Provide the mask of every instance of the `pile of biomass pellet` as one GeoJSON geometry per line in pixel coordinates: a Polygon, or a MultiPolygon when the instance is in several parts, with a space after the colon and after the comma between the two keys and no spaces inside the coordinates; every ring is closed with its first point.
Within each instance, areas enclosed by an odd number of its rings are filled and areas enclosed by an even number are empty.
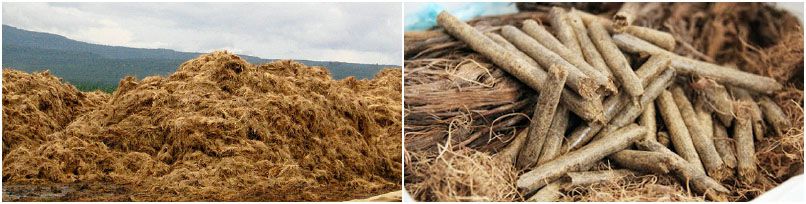
{"type": "MultiPolygon", "coordinates": [[[[802,165],[802,129],[797,121],[802,121],[802,109],[792,109],[791,105],[802,105],[802,88],[790,87],[789,80],[742,70],[730,63],[720,63],[683,54],[694,48],[679,49],[691,45],[679,39],[680,34],[632,24],[652,6],[627,2],[612,13],[596,15],[571,8],[543,7],[532,13],[525,12],[493,20],[481,18],[470,22],[472,26],[443,11],[437,18],[440,30],[407,34],[406,95],[406,111],[407,185],[419,200],[442,200],[439,195],[457,191],[434,187],[450,183],[472,183],[470,179],[423,184],[444,159],[439,159],[452,152],[483,151],[511,164],[510,172],[517,173],[517,180],[509,184],[518,188],[518,196],[503,197],[477,189],[458,196],[483,200],[524,200],[541,201],[564,200],[612,201],[651,200],[695,200],[732,201],[747,200],[778,184],[785,175],[773,174],[762,160],[791,161],[802,165]],[[770,153],[770,138],[787,143],[780,145],[801,155],[782,156],[770,153]],[[650,185],[625,185],[654,179],[650,185]],[[437,98],[459,100],[451,104],[437,98]],[[646,194],[616,192],[630,190],[646,194]]],[[[803,61],[801,48],[782,49],[800,55],[778,64],[788,64],[787,71],[803,61]]],[[[442,171],[458,171],[450,165],[442,171]]]]}

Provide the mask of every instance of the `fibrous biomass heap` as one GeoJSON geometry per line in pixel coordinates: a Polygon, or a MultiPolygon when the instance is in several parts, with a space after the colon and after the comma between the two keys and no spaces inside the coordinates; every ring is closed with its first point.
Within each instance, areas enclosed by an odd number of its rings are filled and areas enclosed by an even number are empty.
{"type": "MultiPolygon", "coordinates": [[[[122,197],[105,198],[115,200],[231,200],[277,201],[292,200],[344,200],[384,193],[399,188],[400,172],[400,133],[401,123],[400,70],[386,69],[371,80],[332,80],[328,71],[321,67],[309,67],[297,62],[284,60],[260,65],[251,65],[240,57],[224,52],[213,52],[184,63],[170,76],[151,76],[140,80],[130,77],[121,80],[118,89],[98,105],[74,106],[86,109],[86,113],[72,112],[75,120],[63,119],[64,128],[51,134],[18,133],[4,125],[4,141],[18,139],[5,136],[17,134],[33,138],[44,138],[40,144],[3,147],[3,184],[49,184],[111,184],[125,186],[122,197]]],[[[4,121],[26,120],[5,113],[22,105],[5,100],[16,91],[5,87],[15,78],[7,78],[4,70],[4,121]]],[[[71,89],[73,94],[82,95],[68,85],[49,85],[33,91],[71,89]]],[[[67,100],[64,106],[70,107],[75,99],[55,96],[54,101],[67,100]]],[[[55,118],[66,117],[68,112],[51,115],[55,118]]],[[[104,200],[90,197],[77,199],[104,200]]]]}

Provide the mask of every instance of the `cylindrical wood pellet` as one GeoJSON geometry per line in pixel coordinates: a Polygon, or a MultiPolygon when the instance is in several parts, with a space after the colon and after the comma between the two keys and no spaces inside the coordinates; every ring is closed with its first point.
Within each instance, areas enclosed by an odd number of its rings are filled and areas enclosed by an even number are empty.
{"type": "Polygon", "coordinates": [[[531,65],[539,68],[540,69],[544,69],[544,68],[540,66],[538,62],[533,59],[525,53],[517,48],[516,46],[512,44],[503,37],[501,35],[494,33],[490,32],[486,32],[485,35],[498,44],[514,54],[517,55],[523,60],[527,62],[531,65]]]}
{"type": "Polygon", "coordinates": [[[762,109],[763,114],[768,123],[770,123],[773,129],[777,135],[784,135],[787,130],[792,126],[787,116],[779,106],[768,97],[762,97],[759,102],[759,104],[762,109]]]}
{"type": "Polygon", "coordinates": [[[692,139],[680,113],[680,111],[675,103],[672,93],[668,91],[664,91],[657,99],[656,102],[667,129],[668,129],[671,142],[676,152],[697,169],[705,173],[704,168],[695,148],[692,139]]]}
{"type": "Polygon", "coordinates": [[[642,85],[645,87],[657,76],[659,75],[670,66],[671,59],[668,55],[664,55],[654,55],[649,58],[645,63],[640,66],[638,70],[635,71],[635,73],[641,80],[642,85]]]}
{"type": "Polygon", "coordinates": [[[604,137],[608,139],[603,139],[592,142],[584,147],[568,153],[537,167],[530,171],[525,173],[518,178],[517,187],[525,190],[525,192],[530,193],[561,177],[565,173],[576,170],[575,168],[592,164],[611,154],[625,149],[641,138],[647,132],[643,127],[633,124],[614,132],[610,135],[604,137]]]}
{"type": "Polygon", "coordinates": [[[763,114],[758,104],[748,91],[743,89],[734,87],[729,87],[732,94],[737,100],[742,101],[748,102],[750,106],[752,114],[751,118],[753,122],[753,134],[758,141],[764,138],[766,133],[766,126],[764,122],[763,114]]]}
{"type": "Polygon", "coordinates": [[[575,53],[581,54],[582,52],[580,45],[575,35],[574,31],[569,23],[566,11],[562,8],[558,7],[552,7],[549,12],[549,18],[551,25],[558,39],[569,49],[575,53]]]}
{"type": "Polygon", "coordinates": [[[699,76],[711,78],[723,84],[731,85],[755,91],[769,94],[779,90],[784,87],[773,78],[761,76],[718,65],[713,64],[677,55],[638,38],[628,34],[618,34],[613,36],[613,40],[618,47],[628,52],[650,54],[648,55],[665,54],[672,56],[671,66],[677,69],[680,74],[699,76]]]}
{"type": "Polygon", "coordinates": [[[632,69],[626,58],[613,41],[606,29],[597,21],[592,21],[587,25],[592,40],[598,49],[615,78],[618,80],[622,88],[631,96],[635,99],[644,93],[643,86],[637,75],[632,69]]]}
{"type": "Polygon", "coordinates": [[[614,79],[614,77],[607,65],[604,59],[597,49],[595,45],[591,39],[588,34],[589,32],[581,18],[578,16],[576,10],[572,9],[567,15],[568,21],[573,29],[575,35],[583,56],[586,61],[597,70],[606,75],[612,82],[614,79]]]}
{"type": "Polygon", "coordinates": [[[674,37],[669,33],[657,30],[650,28],[638,26],[626,26],[624,32],[647,41],[656,45],[666,50],[673,51],[676,43],[674,37]]]}
{"type": "Polygon", "coordinates": [[[711,111],[707,108],[705,106],[704,101],[700,99],[701,100],[697,100],[696,104],[694,106],[694,110],[696,114],[698,119],[701,123],[701,127],[703,128],[703,134],[707,137],[705,138],[713,139],[713,123],[714,123],[711,111]]]}
{"type": "Polygon", "coordinates": [[[744,102],[738,102],[736,105],[736,120],[733,129],[733,136],[735,140],[737,165],[737,168],[740,181],[746,184],[751,184],[755,182],[758,173],[756,167],[756,162],[754,142],[752,134],[752,127],[751,116],[749,110],[749,105],[744,102]]]}
{"type": "Polygon", "coordinates": [[[672,170],[673,158],[664,153],[633,150],[623,150],[608,156],[620,166],[625,168],[643,172],[657,173],[664,174],[668,173],[672,170]]]}
{"type": "Polygon", "coordinates": [[[542,164],[555,158],[559,155],[561,146],[564,138],[565,138],[564,134],[566,130],[568,125],[569,113],[563,105],[558,106],[553,119],[552,118],[552,123],[548,132],[543,146],[542,151],[538,160],[538,165],[542,164]]]}
{"type": "Polygon", "coordinates": [[[526,141],[526,143],[522,146],[517,158],[516,167],[519,169],[525,169],[535,164],[538,160],[557,108],[562,90],[564,86],[567,74],[564,70],[556,66],[549,67],[549,77],[545,83],[544,88],[540,93],[537,104],[534,111],[526,141]]]}
{"type": "Polygon", "coordinates": [[[657,134],[656,136],[657,131],[656,110],[655,111],[654,103],[650,103],[645,106],[639,119],[639,124],[647,128],[647,133],[644,139],[646,140],[657,141],[657,134]]]}
{"type": "Polygon", "coordinates": [[[638,173],[633,171],[625,169],[616,169],[614,170],[605,170],[587,171],[571,172],[567,173],[563,180],[567,180],[570,186],[582,186],[589,185],[597,183],[605,182],[609,182],[619,180],[626,177],[635,175],[638,173]]]}
{"type": "Polygon", "coordinates": [[[733,139],[728,137],[728,133],[726,127],[720,123],[713,123],[714,129],[713,127],[714,135],[714,143],[716,148],[723,160],[726,166],[730,169],[735,169],[737,165],[737,162],[735,154],[735,148],[734,144],[733,139]]]}
{"type": "Polygon", "coordinates": [[[625,28],[631,25],[636,18],[637,13],[640,8],[640,3],[636,2],[625,2],[619,10],[613,17],[613,27],[614,31],[619,32],[623,32],[625,28]]]}

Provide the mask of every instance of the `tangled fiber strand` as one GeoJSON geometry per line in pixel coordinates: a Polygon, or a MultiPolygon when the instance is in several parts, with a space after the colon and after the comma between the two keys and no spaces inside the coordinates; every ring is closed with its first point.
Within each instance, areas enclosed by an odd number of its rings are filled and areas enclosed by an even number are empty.
{"type": "Polygon", "coordinates": [[[2,151],[4,157],[10,150],[20,146],[35,146],[43,142],[49,134],[61,130],[78,116],[106,102],[110,95],[99,91],[87,93],[81,92],[71,85],[63,83],[60,79],[52,75],[47,71],[30,74],[12,69],[3,69],[3,147],[2,151]]]}
{"type": "Polygon", "coordinates": [[[657,201],[666,202],[704,202],[704,198],[696,196],[691,192],[687,192],[672,175],[657,175],[649,174],[638,176],[629,176],[619,180],[602,182],[589,185],[576,187],[570,190],[560,198],[561,201],[570,202],[587,202],[608,201],[615,200],[629,202],[629,201],[636,202],[657,201]]]}
{"type": "Polygon", "coordinates": [[[375,80],[357,80],[350,78],[339,81],[332,80],[327,70],[321,67],[309,67],[293,61],[279,61],[257,66],[248,63],[239,57],[225,52],[213,52],[184,63],[168,77],[151,76],[139,81],[131,77],[124,78],[107,103],[79,117],[63,130],[49,136],[50,140],[38,147],[13,149],[4,160],[3,179],[9,182],[108,182],[138,186],[129,198],[137,200],[342,200],[380,193],[399,187],[400,173],[400,71],[388,70],[379,73],[375,80]]]}
{"type": "Polygon", "coordinates": [[[448,134],[453,134],[451,145],[456,148],[466,146],[491,150],[507,144],[504,142],[514,137],[510,128],[528,125],[528,117],[507,117],[508,114],[519,113],[523,115],[531,115],[531,110],[526,106],[534,101],[534,92],[515,80],[481,56],[474,54],[463,56],[465,50],[461,49],[450,55],[440,59],[428,58],[407,61],[405,73],[406,97],[405,103],[406,117],[406,149],[413,150],[437,151],[436,144],[446,141],[448,134]],[[502,130],[505,137],[494,139],[502,130]]]}
{"type": "Polygon", "coordinates": [[[414,157],[421,157],[415,165],[415,170],[408,175],[421,182],[406,186],[417,200],[442,201],[446,202],[469,201],[511,201],[522,200],[521,196],[515,187],[517,177],[513,166],[508,162],[493,157],[486,153],[464,149],[456,150],[445,149],[437,156],[418,155],[414,157]]]}

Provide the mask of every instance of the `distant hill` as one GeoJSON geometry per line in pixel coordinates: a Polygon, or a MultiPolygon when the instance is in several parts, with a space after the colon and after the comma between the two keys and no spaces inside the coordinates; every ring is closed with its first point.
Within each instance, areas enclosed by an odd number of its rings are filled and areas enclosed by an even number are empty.
{"type": "MultiPolygon", "coordinates": [[[[28,31],[6,25],[2,26],[2,67],[19,69],[30,72],[34,71],[49,70],[53,74],[62,78],[83,90],[102,89],[108,91],[114,90],[120,79],[128,75],[140,78],[153,75],[161,75],[165,76],[175,71],[180,64],[203,53],[181,52],[168,49],[151,49],[101,45],[77,41],[56,34],[28,31]]],[[[361,79],[371,78],[380,70],[386,67],[397,67],[393,65],[363,64],[325,61],[296,60],[309,66],[322,66],[328,68],[335,79],[341,79],[351,76],[361,79]]],[[[251,63],[256,64],[273,61],[276,59],[264,59],[252,56],[240,55],[251,63]]]]}

